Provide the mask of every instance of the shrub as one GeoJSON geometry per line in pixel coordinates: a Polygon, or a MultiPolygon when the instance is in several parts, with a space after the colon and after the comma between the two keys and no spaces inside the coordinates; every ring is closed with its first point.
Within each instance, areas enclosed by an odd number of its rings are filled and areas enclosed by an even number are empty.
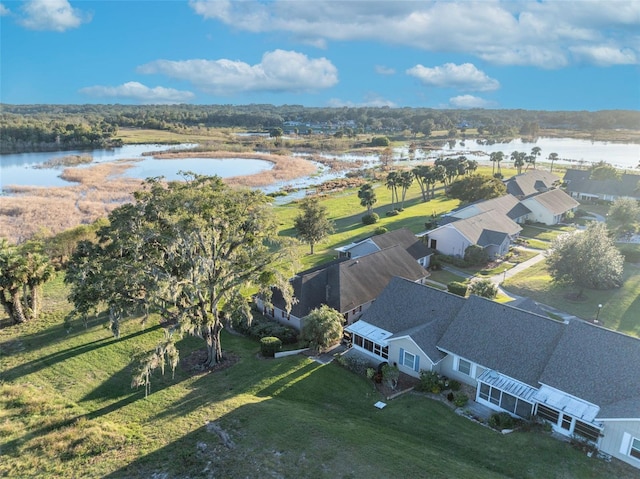
{"type": "Polygon", "coordinates": [[[511,429],[515,426],[515,422],[512,416],[505,412],[501,412],[499,413],[495,413],[491,415],[488,421],[489,426],[495,429],[500,430],[507,429],[511,429]]]}
{"type": "Polygon", "coordinates": [[[453,402],[456,407],[464,407],[468,402],[469,398],[466,394],[459,392],[458,392],[454,394],[454,398],[453,402]]]}
{"type": "Polygon", "coordinates": [[[390,210],[385,213],[386,215],[386,216],[390,217],[399,215],[399,211],[395,209],[391,210],[390,210]]]}
{"type": "Polygon", "coordinates": [[[449,402],[453,402],[454,398],[454,396],[453,392],[449,392],[447,395],[447,399],[449,402]]]}
{"type": "Polygon", "coordinates": [[[261,354],[265,357],[274,357],[276,351],[280,351],[282,347],[282,342],[279,338],[275,337],[263,337],[260,341],[261,350],[261,354]]]}
{"type": "Polygon", "coordinates": [[[396,367],[388,364],[384,364],[382,368],[382,373],[383,381],[390,387],[394,390],[396,389],[399,376],[399,369],[396,367]]]}
{"type": "Polygon", "coordinates": [[[375,137],[371,139],[371,145],[375,147],[386,147],[390,145],[391,143],[389,139],[385,136],[381,137],[375,137]]]}
{"type": "Polygon", "coordinates": [[[489,260],[489,256],[485,249],[477,245],[471,245],[465,249],[464,258],[468,265],[477,266],[486,264],[489,260]]]}
{"type": "Polygon", "coordinates": [[[455,294],[459,296],[465,297],[467,293],[468,288],[466,284],[454,281],[453,281],[449,283],[448,282],[447,288],[448,292],[455,294]]]}
{"type": "Polygon", "coordinates": [[[276,337],[280,339],[283,344],[292,344],[298,341],[298,332],[294,329],[281,324],[275,321],[258,317],[255,317],[250,326],[241,326],[237,325],[234,327],[243,333],[258,339],[266,337],[276,337]]]}
{"type": "Polygon", "coordinates": [[[420,376],[420,381],[416,387],[416,389],[420,391],[429,392],[437,394],[441,392],[444,386],[444,382],[436,372],[430,371],[421,371],[420,376]]]}
{"type": "Polygon", "coordinates": [[[449,389],[450,389],[453,391],[459,391],[461,387],[461,383],[459,381],[455,380],[450,380],[448,381],[449,385],[449,389]]]}
{"type": "Polygon", "coordinates": [[[474,281],[469,288],[470,294],[474,294],[478,296],[490,299],[494,299],[498,293],[498,288],[491,280],[487,279],[481,279],[483,280],[474,281]]]}
{"type": "Polygon", "coordinates": [[[374,224],[378,222],[379,220],[379,216],[378,214],[374,212],[374,213],[364,215],[361,219],[363,224],[368,225],[374,224]]]}
{"type": "MultiPolygon", "coordinates": [[[[338,357],[338,363],[342,366],[356,374],[368,377],[368,369],[374,369],[368,367],[368,362],[363,358],[359,356],[353,355],[343,355],[338,357]]],[[[375,373],[375,370],[372,371],[375,373]]]]}
{"type": "Polygon", "coordinates": [[[387,228],[382,226],[381,226],[377,228],[376,229],[374,232],[375,235],[380,235],[385,233],[388,232],[387,228]]]}

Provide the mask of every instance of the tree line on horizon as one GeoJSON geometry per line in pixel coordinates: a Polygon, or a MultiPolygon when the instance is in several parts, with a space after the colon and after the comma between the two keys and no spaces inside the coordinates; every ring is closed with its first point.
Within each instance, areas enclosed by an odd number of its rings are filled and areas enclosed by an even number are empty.
{"type": "Polygon", "coordinates": [[[603,129],[637,129],[640,122],[640,112],[631,110],[573,111],[499,110],[478,109],[462,110],[422,108],[358,107],[306,107],[299,105],[285,105],[279,106],[263,104],[237,105],[49,105],[45,104],[23,105],[0,104],[0,153],[60,150],[82,148],[101,148],[110,145],[119,128],[141,128],[181,132],[194,127],[207,128],[230,127],[261,131],[277,128],[297,128],[304,133],[309,131],[308,125],[315,125],[319,132],[333,133],[348,127],[358,132],[377,133],[409,132],[428,136],[435,130],[458,130],[462,132],[469,128],[476,128],[481,135],[520,135],[535,136],[539,129],[566,129],[587,131],[603,129]]]}

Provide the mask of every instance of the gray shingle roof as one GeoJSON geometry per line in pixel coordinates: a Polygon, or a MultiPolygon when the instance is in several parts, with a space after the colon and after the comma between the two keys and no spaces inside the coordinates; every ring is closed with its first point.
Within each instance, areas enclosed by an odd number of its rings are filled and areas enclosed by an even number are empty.
{"type": "Polygon", "coordinates": [[[570,169],[565,173],[564,180],[567,184],[566,189],[568,192],[581,193],[598,196],[605,195],[609,195],[621,197],[627,197],[640,198],[640,190],[638,187],[640,180],[640,175],[623,173],[619,180],[612,179],[610,180],[589,180],[590,172],[587,170],[582,170],[570,169]]]}
{"type": "Polygon", "coordinates": [[[562,214],[579,206],[579,203],[573,198],[562,190],[556,189],[536,194],[524,200],[525,201],[535,200],[546,209],[556,215],[562,214]]]}
{"type": "Polygon", "coordinates": [[[456,312],[463,306],[465,299],[461,297],[426,286],[395,277],[391,279],[387,287],[373,304],[365,312],[362,317],[363,321],[393,333],[393,337],[399,337],[409,335],[424,352],[435,362],[441,359],[446,355],[436,348],[438,341],[446,329],[456,312]]]}
{"type": "Polygon", "coordinates": [[[518,197],[525,197],[551,188],[561,180],[558,176],[543,170],[532,170],[513,177],[506,180],[505,184],[507,188],[507,192],[518,197]]]}
{"type": "Polygon", "coordinates": [[[534,387],[538,387],[538,380],[563,330],[562,323],[476,296],[470,296],[460,310],[439,342],[439,347],[481,365],[497,371],[534,387]]]}
{"type": "Polygon", "coordinates": [[[502,233],[502,234],[515,235],[521,231],[522,227],[506,216],[498,213],[491,210],[472,217],[455,221],[451,224],[473,243],[481,246],[485,246],[489,244],[501,244],[502,241],[495,243],[498,238],[494,235],[489,236],[485,235],[483,239],[490,242],[486,244],[481,244],[481,238],[485,232],[502,233]]]}
{"type": "MultiPolygon", "coordinates": [[[[313,309],[325,304],[343,313],[374,299],[382,292],[392,277],[399,276],[412,281],[416,281],[427,276],[427,271],[408,253],[400,246],[394,246],[354,259],[341,258],[326,265],[298,273],[293,279],[294,296],[298,301],[292,308],[291,313],[297,317],[304,317],[313,309]]],[[[276,288],[273,292],[272,302],[277,308],[284,309],[284,301],[280,292],[276,288]]]]}
{"type": "Polygon", "coordinates": [[[640,418],[640,340],[635,338],[580,321],[571,321],[552,354],[540,378],[540,382],[586,400],[601,407],[599,418],[640,418]]]}
{"type": "Polygon", "coordinates": [[[483,212],[492,211],[492,210],[496,212],[507,216],[514,221],[530,213],[531,212],[526,206],[522,205],[518,199],[511,194],[508,194],[500,197],[477,202],[471,205],[483,212]]]}
{"type": "Polygon", "coordinates": [[[371,239],[381,250],[395,245],[401,245],[413,258],[417,260],[433,254],[433,250],[425,245],[416,235],[406,228],[402,228],[379,235],[373,236],[371,239]]]}

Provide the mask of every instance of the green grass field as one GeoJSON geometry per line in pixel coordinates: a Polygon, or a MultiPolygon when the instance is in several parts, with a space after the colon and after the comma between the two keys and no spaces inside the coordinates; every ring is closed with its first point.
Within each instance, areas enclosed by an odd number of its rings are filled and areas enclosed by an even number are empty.
{"type": "MultiPolygon", "coordinates": [[[[271,361],[259,358],[257,341],[223,333],[223,351],[235,361],[229,368],[206,374],[194,374],[180,366],[175,376],[154,374],[151,395],[145,400],[143,391],[130,388],[133,356],[152,347],[162,333],[153,323],[143,326],[137,319],[125,322],[118,340],[100,323],[63,330],[62,317],[70,307],[63,300],[64,288],[59,278],[47,286],[46,315],[37,323],[0,328],[0,366],[3,374],[0,389],[0,476],[16,478],[49,478],[96,477],[121,478],[180,477],[385,478],[389,477],[480,478],[637,478],[637,470],[617,462],[609,463],[585,457],[584,453],[541,432],[516,432],[505,436],[455,414],[448,406],[413,392],[389,402],[383,411],[372,405],[381,398],[369,381],[333,364],[321,365],[301,355],[271,361]],[[226,434],[226,446],[221,439],[226,434]]],[[[201,345],[190,337],[179,342],[183,360],[201,345]]]]}

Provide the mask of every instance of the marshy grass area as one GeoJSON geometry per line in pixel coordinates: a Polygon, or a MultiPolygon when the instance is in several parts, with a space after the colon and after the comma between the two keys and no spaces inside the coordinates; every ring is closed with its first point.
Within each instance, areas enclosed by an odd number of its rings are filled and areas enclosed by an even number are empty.
{"type": "Polygon", "coordinates": [[[153,375],[150,396],[145,400],[143,390],[130,389],[133,360],[140,352],[153,348],[163,332],[152,319],[145,326],[135,317],[123,323],[121,339],[114,339],[101,320],[64,330],[63,319],[70,307],[64,300],[65,289],[61,276],[47,285],[44,319],[19,326],[0,326],[0,364],[3,380],[0,386],[0,475],[7,477],[97,477],[120,478],[179,477],[383,478],[388,477],[529,478],[637,478],[637,470],[616,461],[609,463],[590,457],[541,431],[517,431],[506,436],[454,413],[448,406],[413,392],[390,401],[382,411],[373,404],[383,399],[366,378],[355,375],[336,364],[322,365],[302,356],[262,360],[258,341],[223,333],[224,354],[235,359],[230,367],[207,374],[185,369],[186,360],[202,344],[192,337],[179,341],[182,362],[172,380],[171,373],[153,375]]]}

